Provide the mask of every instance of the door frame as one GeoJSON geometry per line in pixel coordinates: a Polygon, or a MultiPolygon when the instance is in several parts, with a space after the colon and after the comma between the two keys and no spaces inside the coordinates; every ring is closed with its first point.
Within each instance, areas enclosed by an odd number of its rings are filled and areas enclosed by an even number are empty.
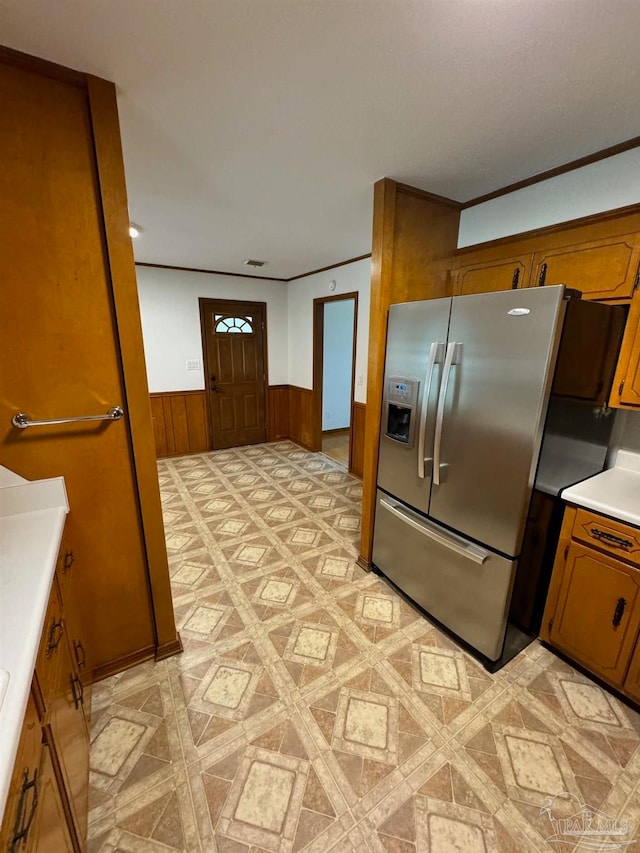
{"type": "Polygon", "coordinates": [[[353,416],[357,335],[358,305],[358,291],[313,299],[313,372],[312,395],[312,450],[317,451],[322,451],[322,406],[324,342],[324,307],[327,302],[354,300],[354,306],[351,382],[350,405],[349,467],[351,471],[351,464],[353,444],[353,416]]]}
{"type": "Polygon", "coordinates": [[[211,421],[211,411],[207,376],[208,354],[207,334],[205,312],[207,305],[215,308],[222,305],[241,304],[248,307],[247,314],[252,306],[263,311],[264,325],[262,332],[262,342],[264,373],[263,389],[264,393],[265,444],[269,439],[268,351],[267,340],[268,321],[267,306],[266,302],[218,297],[198,297],[203,363],[204,392],[206,399],[206,410],[208,441],[208,451],[214,450],[213,443],[213,425],[211,421]]]}

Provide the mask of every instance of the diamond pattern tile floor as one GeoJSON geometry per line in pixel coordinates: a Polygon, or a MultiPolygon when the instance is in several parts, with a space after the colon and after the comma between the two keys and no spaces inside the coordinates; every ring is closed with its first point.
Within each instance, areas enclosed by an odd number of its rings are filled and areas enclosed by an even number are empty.
{"type": "Polygon", "coordinates": [[[589,850],[622,849],[611,845],[640,839],[640,717],[536,642],[496,675],[491,675],[409,605],[381,579],[357,567],[361,486],[338,462],[285,442],[160,461],[158,465],[176,617],[186,651],[164,662],[145,664],[96,685],[93,707],[88,853],[179,851],[198,853],[501,853],[580,850],[579,818],[560,824],[588,805],[591,827],[604,816],[620,835],[589,835],[589,850]],[[575,831],[549,840],[559,828],[575,831]]]}

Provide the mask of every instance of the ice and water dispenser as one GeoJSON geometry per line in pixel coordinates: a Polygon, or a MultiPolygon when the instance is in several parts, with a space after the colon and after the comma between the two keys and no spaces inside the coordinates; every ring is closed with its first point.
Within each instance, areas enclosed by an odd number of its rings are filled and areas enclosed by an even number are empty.
{"type": "Polygon", "coordinates": [[[397,377],[388,377],[384,402],[384,435],[389,439],[409,447],[413,446],[417,420],[419,380],[397,377]]]}

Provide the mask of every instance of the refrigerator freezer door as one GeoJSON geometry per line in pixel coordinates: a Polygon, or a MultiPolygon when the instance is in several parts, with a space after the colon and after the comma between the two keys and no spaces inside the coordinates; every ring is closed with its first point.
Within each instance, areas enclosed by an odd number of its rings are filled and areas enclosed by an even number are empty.
{"type": "Polygon", "coordinates": [[[428,508],[432,469],[431,463],[436,409],[452,300],[448,298],[391,305],[389,312],[378,473],[378,486],[399,497],[405,502],[426,512],[428,508]],[[392,438],[398,427],[389,428],[387,420],[398,413],[393,401],[394,388],[399,384],[405,384],[417,390],[416,405],[412,407],[409,399],[405,414],[414,426],[407,428],[407,434],[416,439],[405,442],[392,438]],[[399,378],[404,378],[404,383],[398,382],[399,378]]]}
{"type": "Polygon", "coordinates": [[[490,660],[498,660],[502,651],[515,568],[515,562],[495,554],[445,530],[378,490],[374,536],[373,563],[410,597],[454,633],[490,660]]]}
{"type": "Polygon", "coordinates": [[[435,442],[440,452],[439,484],[432,487],[429,515],[436,521],[509,556],[518,556],[539,453],[542,430],[564,313],[563,286],[555,286],[464,296],[453,300],[448,347],[457,344],[447,389],[440,396],[435,442]]]}

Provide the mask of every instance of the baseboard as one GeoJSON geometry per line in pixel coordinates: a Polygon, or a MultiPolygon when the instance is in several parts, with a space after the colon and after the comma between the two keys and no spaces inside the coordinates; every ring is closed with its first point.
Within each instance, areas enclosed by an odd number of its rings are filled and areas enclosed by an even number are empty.
{"type": "Polygon", "coordinates": [[[302,442],[302,441],[289,436],[285,439],[289,441],[306,450],[311,452],[315,452],[311,446],[302,442]]]}
{"type": "Polygon", "coordinates": [[[155,658],[156,661],[160,661],[168,658],[183,652],[183,646],[179,632],[178,634],[177,632],[175,640],[162,644],[156,649],[155,658]]]}
{"type": "Polygon", "coordinates": [[[95,668],[92,674],[92,682],[95,683],[102,680],[131,668],[139,664],[155,658],[156,649],[155,646],[150,646],[95,668]]]}
{"type": "Polygon", "coordinates": [[[361,555],[359,555],[357,559],[356,563],[359,567],[368,572],[372,571],[372,563],[361,555]]]}

